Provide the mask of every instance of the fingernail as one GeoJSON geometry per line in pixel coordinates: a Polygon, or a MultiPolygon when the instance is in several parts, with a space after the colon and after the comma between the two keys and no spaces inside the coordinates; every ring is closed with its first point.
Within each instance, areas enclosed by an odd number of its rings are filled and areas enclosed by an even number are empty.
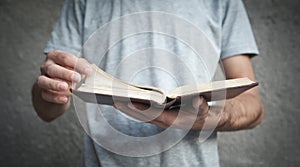
{"type": "Polygon", "coordinates": [[[84,68],[86,69],[84,70],[86,75],[91,75],[93,71],[91,67],[87,66],[89,67],[84,68]]]}
{"type": "Polygon", "coordinates": [[[66,90],[68,88],[68,84],[64,82],[59,82],[58,85],[58,89],[61,90],[66,90]]]}
{"type": "Polygon", "coordinates": [[[71,77],[72,81],[75,82],[80,82],[81,78],[80,74],[76,73],[73,73],[71,77]]]}
{"type": "Polygon", "coordinates": [[[69,100],[68,99],[66,96],[61,96],[63,97],[59,97],[59,100],[64,103],[65,103],[69,100]]]}

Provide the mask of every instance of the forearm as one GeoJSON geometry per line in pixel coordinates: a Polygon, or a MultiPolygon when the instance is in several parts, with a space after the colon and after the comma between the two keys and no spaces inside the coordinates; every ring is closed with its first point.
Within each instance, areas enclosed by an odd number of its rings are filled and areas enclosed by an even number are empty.
{"type": "Polygon", "coordinates": [[[224,110],[220,114],[220,119],[217,126],[216,130],[219,131],[227,131],[238,130],[254,128],[256,126],[262,121],[263,115],[263,108],[260,99],[256,93],[244,93],[231,100],[227,100],[225,103],[224,110]]]}
{"type": "Polygon", "coordinates": [[[41,119],[47,122],[49,122],[53,120],[61,115],[66,111],[67,111],[70,105],[70,100],[65,104],[58,104],[50,102],[45,101],[42,97],[41,94],[42,89],[35,83],[32,88],[32,101],[34,108],[38,115],[41,119]]]}

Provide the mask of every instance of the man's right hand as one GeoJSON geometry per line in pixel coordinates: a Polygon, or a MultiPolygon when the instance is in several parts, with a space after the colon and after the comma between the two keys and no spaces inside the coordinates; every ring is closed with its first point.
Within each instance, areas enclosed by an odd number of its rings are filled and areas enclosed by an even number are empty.
{"type": "Polygon", "coordinates": [[[38,78],[33,88],[32,92],[33,100],[33,104],[39,116],[44,120],[48,120],[48,114],[51,120],[52,120],[54,116],[65,111],[70,100],[71,93],[69,90],[71,86],[81,81],[82,75],[90,75],[92,72],[90,65],[85,59],[77,57],[69,53],[55,50],[48,52],[45,60],[40,68],[41,74],[38,78]],[[58,112],[56,115],[54,112],[58,112]]]}
{"type": "Polygon", "coordinates": [[[72,84],[80,82],[81,78],[81,75],[89,75],[92,71],[89,64],[85,59],[79,58],[71,54],[65,52],[59,51],[50,51],[47,55],[46,59],[40,68],[41,72],[41,76],[38,77],[37,82],[38,86],[42,89],[41,96],[46,101],[55,103],[64,104],[68,102],[71,94],[69,90],[72,84]]]}

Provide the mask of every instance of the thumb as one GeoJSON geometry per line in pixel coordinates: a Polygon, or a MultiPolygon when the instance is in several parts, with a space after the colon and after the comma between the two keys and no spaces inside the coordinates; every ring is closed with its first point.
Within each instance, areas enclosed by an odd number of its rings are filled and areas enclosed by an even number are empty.
{"type": "Polygon", "coordinates": [[[202,96],[198,96],[194,98],[193,101],[193,105],[194,109],[199,109],[200,106],[203,102],[203,97],[202,96]]]}

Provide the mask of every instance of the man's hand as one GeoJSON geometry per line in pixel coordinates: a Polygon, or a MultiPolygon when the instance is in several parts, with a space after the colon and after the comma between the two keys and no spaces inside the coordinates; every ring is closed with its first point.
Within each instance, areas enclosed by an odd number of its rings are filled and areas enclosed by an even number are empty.
{"type": "Polygon", "coordinates": [[[41,94],[43,99],[49,102],[61,104],[66,104],[69,100],[71,94],[69,90],[73,83],[78,83],[81,79],[81,75],[87,75],[91,74],[92,70],[86,60],[65,52],[59,51],[52,51],[47,54],[46,59],[40,68],[41,72],[41,76],[39,76],[37,80],[37,84],[42,90],[41,94]]]}
{"type": "MultiPolygon", "coordinates": [[[[180,109],[166,110],[151,108],[147,110],[148,106],[136,103],[128,104],[120,102],[115,102],[114,107],[129,115],[142,121],[152,123],[162,128],[166,128],[171,126],[177,128],[198,130],[215,128],[216,131],[228,131],[246,129],[254,128],[256,126],[261,123],[264,113],[259,94],[256,88],[252,88],[236,97],[225,101],[224,108],[215,106],[208,107],[207,103],[203,98],[199,97],[194,98],[192,104],[180,109]]],[[[245,55],[237,55],[225,59],[222,61],[227,79],[247,77],[254,81],[255,80],[249,56],[245,55]]]]}
{"type": "Polygon", "coordinates": [[[49,121],[55,118],[60,115],[67,110],[69,106],[70,98],[71,94],[69,90],[71,86],[81,81],[81,75],[90,75],[92,72],[90,65],[85,59],[79,58],[71,54],[61,51],[50,51],[47,55],[45,60],[40,68],[42,74],[38,77],[37,81],[33,87],[32,94],[32,98],[35,109],[40,117],[45,121],[49,121]]]}
{"type": "Polygon", "coordinates": [[[135,103],[115,102],[114,105],[115,108],[126,114],[144,122],[148,122],[156,125],[162,128],[167,128],[171,126],[174,128],[187,129],[201,130],[209,114],[209,107],[205,99],[202,97],[197,96],[191,100],[191,104],[187,104],[183,107],[174,109],[167,110],[159,109],[154,107],[150,107],[140,103],[135,103]]]}

